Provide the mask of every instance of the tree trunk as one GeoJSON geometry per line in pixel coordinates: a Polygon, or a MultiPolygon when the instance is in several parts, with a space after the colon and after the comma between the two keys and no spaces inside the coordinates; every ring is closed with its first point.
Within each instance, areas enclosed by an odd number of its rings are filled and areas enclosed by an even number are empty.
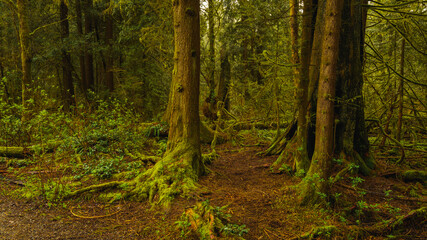
{"type": "Polygon", "coordinates": [[[228,57],[228,53],[227,46],[223,46],[221,50],[221,56],[220,54],[221,64],[221,68],[220,77],[218,82],[217,89],[218,99],[224,103],[224,107],[228,112],[230,109],[230,105],[229,88],[231,76],[231,68],[228,57]]]}
{"type": "MultiPolygon", "coordinates": [[[[84,54],[85,76],[85,85],[84,89],[85,91],[90,90],[94,91],[94,75],[93,58],[92,47],[90,47],[91,43],[87,40],[85,44],[84,54]]],[[[84,9],[84,17],[85,21],[84,28],[84,32],[86,36],[87,39],[89,34],[93,34],[93,12],[92,14],[93,8],[93,0],[85,0],[84,9]]]]}
{"type": "MultiPolygon", "coordinates": [[[[367,0],[344,0],[343,5],[341,35],[338,50],[339,57],[337,69],[338,76],[334,93],[329,96],[335,96],[338,104],[334,106],[333,127],[327,131],[332,131],[333,154],[338,158],[344,159],[359,166],[359,172],[366,175],[370,174],[371,170],[375,168],[375,162],[369,153],[369,146],[364,117],[364,104],[362,96],[363,78],[362,79],[363,55],[364,19],[367,15],[362,10],[362,2],[367,0]]],[[[320,72],[326,70],[322,67],[324,47],[331,43],[325,42],[325,32],[332,30],[325,27],[326,15],[325,15],[327,0],[311,1],[313,5],[312,23],[316,18],[315,24],[307,25],[309,21],[308,17],[304,20],[303,39],[313,33],[313,26],[315,26],[311,52],[311,59],[305,59],[306,53],[309,49],[306,41],[302,39],[302,69],[310,61],[310,73],[308,89],[306,87],[307,97],[307,114],[301,114],[305,109],[304,104],[299,103],[298,107],[302,109],[284,135],[273,142],[264,153],[268,155],[275,154],[281,154],[273,166],[280,168],[288,160],[294,160],[293,164],[298,165],[299,154],[304,154],[304,145],[310,162],[319,165],[319,161],[313,161],[313,159],[324,158],[324,153],[313,154],[314,148],[318,144],[319,133],[317,128],[326,126],[324,116],[320,118],[314,110],[326,106],[325,99],[319,100],[318,80],[320,76],[320,72]],[[311,130],[314,126],[316,130],[316,137],[311,130]],[[292,130],[298,125],[299,130],[292,130]],[[304,144],[304,138],[299,136],[307,136],[304,144]],[[322,123],[316,122],[322,118],[322,123]],[[304,124],[305,119],[309,120],[304,124]],[[316,116],[314,120],[311,116],[316,116]]],[[[308,71],[301,71],[301,78],[300,83],[304,83],[304,73],[308,71]]],[[[298,88],[304,90],[304,84],[298,88]]],[[[328,115],[328,124],[330,124],[330,115],[328,115]]],[[[322,110],[322,114],[330,113],[322,110]]],[[[328,165],[321,165],[325,167],[331,167],[328,165]]],[[[304,5],[308,7],[310,3],[304,5]]],[[[325,172],[330,170],[325,168],[325,172]]],[[[296,169],[305,169],[301,167],[296,169]]]]}
{"type": "Polygon", "coordinates": [[[340,42],[339,63],[339,74],[336,92],[337,100],[340,104],[337,108],[335,127],[335,153],[340,154],[340,158],[344,158],[349,162],[353,162],[359,166],[359,170],[362,174],[369,175],[375,164],[370,156],[368,136],[366,130],[364,116],[364,104],[362,92],[363,86],[363,82],[362,47],[361,42],[364,36],[363,21],[363,13],[361,3],[364,0],[347,0],[344,4],[342,29],[343,35],[340,42]]]}
{"type": "Polygon", "coordinates": [[[213,111],[214,110],[216,106],[214,106],[215,104],[214,97],[215,99],[215,35],[214,28],[215,24],[214,19],[214,0],[208,0],[208,23],[209,27],[208,31],[209,47],[209,52],[208,83],[209,91],[210,107],[213,111]]]}
{"type": "MultiPolygon", "coordinates": [[[[298,39],[299,35],[298,30],[299,26],[298,22],[299,2],[298,0],[290,0],[290,32],[291,40],[292,58],[291,62],[295,65],[293,68],[293,76],[295,84],[296,85],[298,85],[299,67],[297,66],[300,62],[299,51],[298,39]]],[[[305,4],[304,2],[304,6],[306,6],[305,4]]]]}
{"type": "Polygon", "coordinates": [[[110,13],[106,13],[106,24],[105,37],[105,41],[107,45],[106,62],[106,74],[105,72],[106,85],[108,89],[110,92],[114,91],[114,81],[113,68],[114,64],[113,49],[113,34],[114,24],[113,19],[110,13]]]}
{"type": "MultiPolygon", "coordinates": [[[[71,105],[74,105],[74,100],[73,96],[74,94],[74,90],[72,78],[72,65],[70,56],[66,49],[65,50],[63,46],[62,53],[62,70],[63,76],[62,80],[63,84],[63,101],[65,110],[69,110],[71,105]]],[[[61,38],[63,42],[69,37],[69,29],[68,12],[68,8],[66,4],[65,5],[65,0],[61,0],[60,5],[60,11],[61,33],[61,38]]]]}
{"type": "MultiPolygon", "coordinates": [[[[85,62],[84,51],[80,50],[79,51],[79,56],[80,76],[80,86],[83,93],[85,96],[87,89],[86,82],[86,73],[85,62]]],[[[81,0],[76,0],[75,3],[76,14],[77,34],[78,34],[80,39],[83,39],[83,26],[82,15],[81,4],[81,0]]],[[[85,47],[84,45],[80,45],[80,49],[84,49],[85,47]]]]}
{"type": "Polygon", "coordinates": [[[295,169],[297,172],[306,173],[310,165],[307,148],[308,136],[307,118],[308,104],[309,69],[311,56],[312,34],[312,25],[311,27],[314,12],[312,0],[304,0],[303,21],[303,25],[301,45],[301,69],[299,73],[299,79],[297,82],[297,125],[298,123],[296,138],[297,145],[296,146],[295,169]]]}
{"type": "Polygon", "coordinates": [[[321,194],[327,192],[327,184],[332,163],[334,139],[334,108],[335,86],[338,74],[338,59],[341,22],[341,16],[343,5],[343,0],[326,0],[325,23],[325,32],[322,44],[322,52],[320,70],[317,105],[316,118],[316,130],[315,149],[312,161],[307,175],[301,183],[301,199],[302,204],[309,204],[311,205],[325,201],[321,194]]]}
{"type": "Polygon", "coordinates": [[[28,24],[28,12],[27,8],[28,2],[25,0],[17,0],[16,5],[17,3],[17,11],[19,22],[19,36],[21,56],[22,78],[22,105],[23,109],[22,122],[26,121],[28,117],[26,113],[27,107],[27,103],[26,105],[27,100],[31,98],[28,93],[28,87],[30,87],[31,81],[31,55],[30,36],[30,32],[28,24]]]}
{"type": "Polygon", "coordinates": [[[173,6],[175,41],[174,64],[171,96],[169,104],[171,109],[169,135],[167,146],[167,150],[162,160],[157,163],[153,168],[140,175],[137,180],[139,182],[133,193],[141,197],[148,197],[151,201],[158,197],[156,201],[165,205],[177,194],[189,195],[196,187],[196,182],[199,176],[205,173],[204,165],[201,158],[200,137],[199,100],[200,66],[200,4],[199,0],[173,0],[173,6]]]}

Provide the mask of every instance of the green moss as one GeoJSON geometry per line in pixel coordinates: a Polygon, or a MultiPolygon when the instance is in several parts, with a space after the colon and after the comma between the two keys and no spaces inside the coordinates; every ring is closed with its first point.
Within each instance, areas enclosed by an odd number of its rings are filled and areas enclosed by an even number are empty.
{"type": "Polygon", "coordinates": [[[183,143],[176,146],[174,150],[167,153],[164,158],[155,164],[152,168],[141,174],[133,181],[135,188],[128,194],[138,200],[148,199],[151,203],[167,206],[176,196],[180,195],[186,197],[190,196],[197,188],[198,169],[195,169],[201,161],[197,153],[197,151],[187,144],[183,143]],[[195,164],[195,160],[200,162],[195,164]]]}

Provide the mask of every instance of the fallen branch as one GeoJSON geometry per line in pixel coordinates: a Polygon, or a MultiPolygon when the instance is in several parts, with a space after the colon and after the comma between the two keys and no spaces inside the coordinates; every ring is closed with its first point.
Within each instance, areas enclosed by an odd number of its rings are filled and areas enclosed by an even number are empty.
{"type": "Polygon", "coordinates": [[[396,144],[401,150],[401,156],[399,160],[397,162],[398,164],[402,163],[405,157],[405,151],[404,147],[400,142],[389,135],[388,135],[382,127],[378,119],[367,119],[364,121],[371,121],[375,122],[381,131],[384,136],[388,138],[396,144]]]}
{"type": "Polygon", "coordinates": [[[64,195],[64,199],[67,199],[72,198],[80,194],[87,192],[97,192],[102,191],[107,189],[111,189],[119,187],[121,185],[131,183],[127,181],[112,181],[114,182],[110,182],[93,185],[71,192],[65,196],[64,195]]]}
{"type": "Polygon", "coordinates": [[[71,208],[70,211],[72,215],[79,218],[88,219],[93,219],[107,217],[114,215],[118,213],[123,210],[119,210],[113,213],[105,215],[99,216],[85,216],[79,215],[73,212],[73,208],[71,208]]]}
{"type": "Polygon", "coordinates": [[[324,237],[329,239],[330,235],[338,231],[338,229],[336,226],[332,225],[329,226],[313,227],[310,231],[304,234],[297,237],[293,238],[293,240],[300,239],[307,239],[320,238],[324,237]]]}
{"type": "Polygon", "coordinates": [[[27,147],[18,147],[0,146],[0,157],[19,158],[25,158],[34,154],[38,154],[44,152],[51,152],[55,149],[60,145],[61,145],[63,141],[54,141],[44,144],[39,144],[27,147]]]}

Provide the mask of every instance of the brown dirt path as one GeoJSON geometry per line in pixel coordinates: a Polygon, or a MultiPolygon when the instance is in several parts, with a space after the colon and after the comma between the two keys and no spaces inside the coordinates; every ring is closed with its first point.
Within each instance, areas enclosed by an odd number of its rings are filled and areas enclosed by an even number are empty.
{"type": "MultiPolygon", "coordinates": [[[[342,224],[330,214],[320,209],[305,208],[297,206],[295,196],[292,191],[282,190],[284,186],[295,185],[299,180],[291,176],[272,174],[268,169],[277,156],[265,157],[256,156],[257,152],[264,150],[260,147],[234,147],[229,144],[225,144],[216,147],[220,157],[207,167],[213,172],[201,178],[199,182],[202,188],[206,189],[197,200],[201,201],[209,199],[212,206],[221,206],[228,205],[228,213],[232,214],[231,222],[240,225],[245,224],[250,232],[243,237],[246,239],[292,239],[309,231],[312,227],[334,225],[340,228],[342,224]]],[[[44,200],[37,200],[26,202],[6,195],[18,186],[0,180],[0,240],[55,239],[90,239],[180,239],[180,233],[175,224],[186,208],[192,207],[196,200],[177,198],[169,209],[158,209],[152,210],[150,205],[146,202],[139,202],[125,201],[113,204],[108,204],[93,200],[93,196],[87,194],[81,198],[65,202],[66,206],[60,204],[49,208],[44,200]]],[[[372,178],[366,178],[365,186],[378,186],[379,180],[372,178]]],[[[406,204],[397,205],[406,212],[417,207],[406,204]]],[[[381,187],[385,189],[392,186],[394,182],[381,178],[385,182],[381,187]]],[[[351,191],[345,194],[350,198],[355,194],[351,191]]],[[[425,232],[421,230],[419,236],[425,236],[425,232]]],[[[368,239],[385,239],[380,237],[371,237],[368,239]]],[[[347,239],[338,236],[334,239],[347,239]]],[[[0,165],[0,170],[5,167],[0,165]]],[[[187,235],[184,239],[189,239],[187,235]]]]}
{"type": "MultiPolygon", "coordinates": [[[[6,183],[2,180],[0,187],[0,240],[7,239],[130,239],[174,239],[179,238],[179,232],[175,227],[174,222],[178,220],[186,207],[191,207],[195,200],[177,199],[170,209],[166,210],[152,211],[148,203],[126,202],[110,205],[91,200],[75,200],[66,202],[66,207],[55,206],[48,208],[44,201],[28,202],[4,196],[2,192],[6,193],[17,187],[6,183]]],[[[200,184],[208,190],[207,194],[203,195],[201,200],[209,199],[212,206],[220,206],[229,205],[229,211],[232,215],[232,221],[237,224],[244,224],[250,229],[245,239],[276,239],[284,237],[283,229],[285,218],[285,211],[274,207],[276,200],[281,194],[280,189],[283,185],[286,177],[288,181],[292,178],[269,173],[269,165],[274,161],[275,156],[264,158],[256,156],[256,153],[262,149],[258,147],[253,148],[238,148],[227,145],[220,145],[217,149],[221,157],[212,164],[208,166],[212,173],[200,179],[200,184]]]]}

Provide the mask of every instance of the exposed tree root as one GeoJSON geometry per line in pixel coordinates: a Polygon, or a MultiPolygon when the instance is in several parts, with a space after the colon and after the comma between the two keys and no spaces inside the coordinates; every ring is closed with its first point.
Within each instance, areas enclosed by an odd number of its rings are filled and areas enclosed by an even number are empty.
{"type": "Polygon", "coordinates": [[[121,185],[125,185],[129,183],[130,182],[124,181],[112,181],[114,182],[110,182],[93,185],[71,192],[64,196],[64,199],[67,199],[72,198],[84,193],[89,192],[100,192],[108,189],[112,189],[120,187],[121,185]]]}
{"type": "Polygon", "coordinates": [[[296,133],[297,127],[297,123],[295,119],[288,125],[288,126],[284,133],[276,138],[271,144],[268,149],[264,151],[259,153],[259,155],[265,156],[276,155],[281,154],[286,147],[287,143],[293,138],[294,138],[296,133]]]}
{"type": "MultiPolygon", "coordinates": [[[[89,186],[72,192],[65,196],[66,199],[74,197],[87,192],[100,192],[109,189],[119,188],[126,191],[123,195],[124,198],[133,198],[137,200],[143,200],[148,199],[153,203],[167,206],[175,196],[179,195],[184,196],[191,196],[197,188],[197,180],[198,176],[204,173],[197,173],[198,169],[204,169],[204,167],[194,166],[195,162],[198,162],[201,156],[192,151],[189,145],[183,144],[167,154],[151,168],[137,176],[135,179],[128,181],[116,181],[89,186]]],[[[110,199],[113,201],[116,199],[110,199]]]]}
{"type": "MultiPolygon", "coordinates": [[[[427,207],[421,207],[421,208],[411,211],[407,214],[403,216],[399,216],[388,220],[379,222],[371,226],[364,227],[356,226],[350,226],[350,237],[355,235],[360,237],[368,234],[377,236],[390,234],[390,233],[401,228],[404,228],[410,224],[421,225],[425,225],[427,216],[427,207]]],[[[315,239],[313,238],[329,239],[331,236],[331,234],[335,234],[340,231],[336,226],[331,225],[331,226],[314,227],[308,232],[292,239],[315,239]]]]}
{"type": "Polygon", "coordinates": [[[126,194],[127,197],[132,197],[138,200],[148,199],[152,202],[164,205],[168,205],[173,198],[178,195],[189,196],[197,189],[197,180],[198,176],[204,174],[197,172],[201,168],[204,172],[204,168],[196,165],[201,157],[197,152],[192,150],[190,145],[181,143],[182,144],[166,154],[161,161],[157,162],[152,168],[139,175],[130,183],[131,191],[126,194]]]}
{"type": "Polygon", "coordinates": [[[360,155],[360,154],[355,151],[353,149],[347,152],[349,152],[350,153],[346,153],[343,151],[341,152],[339,157],[347,162],[356,164],[358,167],[358,171],[362,174],[366,176],[370,175],[373,169],[375,169],[376,164],[374,159],[370,156],[367,156],[364,160],[360,155]]]}
{"type": "Polygon", "coordinates": [[[291,139],[284,145],[285,147],[281,152],[279,156],[276,160],[272,165],[271,168],[273,172],[279,172],[286,171],[284,172],[291,171],[295,171],[296,167],[296,162],[291,160],[292,159],[294,160],[297,154],[296,151],[297,151],[296,146],[296,137],[294,137],[291,139]]]}
{"type": "Polygon", "coordinates": [[[336,226],[332,225],[329,226],[313,227],[310,231],[298,237],[293,238],[294,240],[299,239],[310,239],[319,238],[324,239],[322,238],[328,239],[332,236],[330,235],[333,234],[336,232],[338,232],[338,228],[336,226]]]}
{"type": "Polygon", "coordinates": [[[393,232],[393,231],[406,226],[409,224],[418,224],[425,225],[427,217],[427,207],[421,207],[421,208],[411,211],[407,214],[403,216],[399,216],[395,218],[380,222],[374,225],[367,227],[354,227],[353,232],[360,234],[368,233],[374,235],[382,235],[393,232]]]}

